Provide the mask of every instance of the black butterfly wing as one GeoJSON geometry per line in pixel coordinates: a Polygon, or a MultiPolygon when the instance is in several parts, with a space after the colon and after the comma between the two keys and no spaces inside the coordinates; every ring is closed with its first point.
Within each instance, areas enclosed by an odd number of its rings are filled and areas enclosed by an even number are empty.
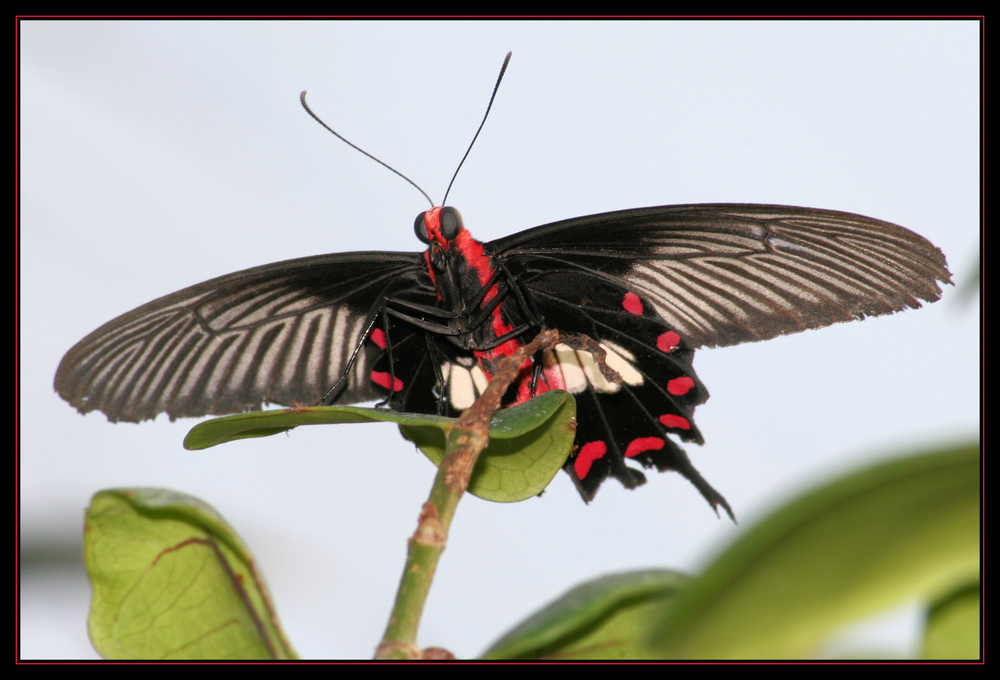
{"type": "MultiPolygon", "coordinates": [[[[672,206],[607,213],[537,227],[488,244],[494,256],[525,288],[548,326],[587,335],[602,343],[623,379],[619,387],[609,386],[592,370],[585,384],[576,382],[578,410],[577,450],[565,467],[585,500],[590,500],[606,476],[614,476],[630,489],[646,481],[642,473],[626,465],[629,457],[648,468],[676,470],[689,479],[713,506],[730,507],[693,467],[684,452],[667,435],[702,443],[692,419],[694,408],[709,396],[690,365],[695,347],[736,344],[913,307],[941,296],[937,283],[950,281],[943,254],[925,239],[896,225],[852,214],[794,207],[725,204],[672,206]]],[[[586,356],[563,351],[568,360],[586,364],[586,356]]]]}
{"type": "MultiPolygon", "coordinates": [[[[83,413],[100,409],[112,421],[139,422],[165,412],[172,418],[258,410],[264,402],[287,405],[316,403],[340,378],[383,298],[432,286],[419,253],[364,252],[309,257],[258,267],[217,278],[148,303],[102,326],[78,343],[64,357],[55,376],[55,391],[83,413]]],[[[336,400],[344,404],[374,399],[380,394],[369,378],[369,354],[362,352],[336,400]]]]}
{"type": "MultiPolygon", "coordinates": [[[[548,224],[489,243],[499,260],[515,271],[527,267],[543,273],[550,262],[579,271],[580,285],[599,286],[604,282],[621,285],[651,303],[659,316],[693,348],[731,345],[922,306],[920,301],[935,301],[941,296],[938,282],[951,282],[943,254],[926,239],[894,224],[849,213],[797,207],[747,204],[707,204],[655,207],[607,213],[548,224]]],[[[528,287],[545,289],[544,274],[528,287]]]]}

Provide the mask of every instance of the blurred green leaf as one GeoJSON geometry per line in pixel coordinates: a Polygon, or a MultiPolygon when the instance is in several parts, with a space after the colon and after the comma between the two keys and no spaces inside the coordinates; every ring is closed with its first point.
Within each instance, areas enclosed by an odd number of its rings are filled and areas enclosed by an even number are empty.
{"type": "Polygon", "coordinates": [[[630,659],[643,658],[649,654],[649,649],[635,643],[643,640],[652,622],[689,578],[676,572],[664,571],[641,571],[608,576],[577,586],[532,616],[492,645],[482,656],[489,659],[630,659]]]}
{"type": "Polygon", "coordinates": [[[797,658],[810,655],[826,637],[847,623],[915,598],[941,599],[931,612],[925,654],[937,658],[976,658],[979,638],[978,587],[967,586],[979,570],[979,445],[973,445],[882,463],[817,488],[775,511],[726,550],[697,577],[684,577],[673,572],[639,572],[605,577],[575,588],[497,641],[483,656],[496,659],[797,658]]]}
{"type": "MultiPolygon", "coordinates": [[[[575,400],[566,391],[552,390],[519,405],[496,412],[491,423],[490,444],[479,458],[468,491],[487,500],[502,502],[520,501],[542,492],[569,457],[575,436],[575,400]]],[[[374,422],[396,422],[405,437],[415,443],[436,466],[443,458],[445,442],[456,419],[428,415],[401,413],[385,409],[354,407],[310,407],[250,413],[213,419],[196,425],[185,438],[185,448],[202,449],[237,439],[273,435],[303,425],[374,422]]]]}
{"type": "Polygon", "coordinates": [[[280,628],[263,580],[257,572],[251,554],[237,534],[214,509],[196,498],[162,489],[116,489],[97,493],[87,511],[84,541],[86,565],[94,591],[89,622],[90,637],[97,651],[108,659],[284,659],[295,657],[280,628]]]}
{"type": "Polygon", "coordinates": [[[949,593],[931,606],[928,614],[922,656],[926,659],[978,659],[982,658],[981,617],[981,582],[976,580],[949,593]]]}
{"type": "Polygon", "coordinates": [[[933,600],[956,586],[978,577],[980,557],[980,469],[978,444],[884,463],[840,479],[803,496],[770,515],[725,551],[679,594],[650,637],[657,653],[667,658],[797,658],[810,655],[827,635],[847,623],[917,597],[933,600]]]}

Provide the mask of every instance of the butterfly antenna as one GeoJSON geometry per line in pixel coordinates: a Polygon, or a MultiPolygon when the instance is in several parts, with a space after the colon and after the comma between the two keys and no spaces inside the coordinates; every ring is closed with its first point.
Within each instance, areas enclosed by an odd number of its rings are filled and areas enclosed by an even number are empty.
{"type": "Polygon", "coordinates": [[[513,52],[508,52],[504,60],[485,114],[481,123],[474,137],[457,168],[446,191],[442,205],[446,204],[448,195],[458,173],[469,154],[485,123],[493,103],[500,84],[513,52]]]}
{"type": "Polygon", "coordinates": [[[330,132],[342,141],[361,153],[375,161],[405,180],[418,190],[429,202],[432,207],[436,206],[434,202],[423,189],[410,179],[394,168],[359,147],[348,140],[331,128],[311,110],[306,101],[306,91],[302,91],[300,95],[300,101],[303,107],[309,115],[330,132]]]}

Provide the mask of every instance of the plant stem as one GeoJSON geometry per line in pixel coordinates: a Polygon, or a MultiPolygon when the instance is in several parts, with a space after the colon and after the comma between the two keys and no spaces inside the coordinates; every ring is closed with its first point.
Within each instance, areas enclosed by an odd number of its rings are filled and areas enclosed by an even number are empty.
{"type": "MultiPolygon", "coordinates": [[[[407,558],[396,600],[385,634],[376,651],[377,659],[412,659],[425,658],[425,654],[415,644],[420,619],[438,561],[447,541],[448,531],[458,503],[467,488],[478,457],[489,441],[489,428],[492,414],[499,409],[502,398],[528,358],[539,350],[552,347],[558,340],[558,331],[544,329],[533,341],[502,360],[485,391],[458,419],[449,434],[444,458],[436,475],[429,499],[422,507],[416,531],[409,540],[407,558]]],[[[436,658],[442,658],[440,650],[426,650],[436,658]]]]}

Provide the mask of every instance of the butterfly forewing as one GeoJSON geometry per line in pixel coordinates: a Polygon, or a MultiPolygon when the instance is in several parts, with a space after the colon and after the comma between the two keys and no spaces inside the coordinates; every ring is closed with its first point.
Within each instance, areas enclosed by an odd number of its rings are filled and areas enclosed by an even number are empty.
{"type": "MultiPolygon", "coordinates": [[[[77,344],[62,360],[54,384],[60,395],[83,412],[101,410],[113,421],[141,421],[165,412],[172,418],[257,410],[265,403],[313,405],[340,379],[381,300],[391,291],[428,285],[419,253],[353,253],[304,258],[251,269],[208,281],[149,303],[106,324],[77,344]]],[[[367,358],[362,352],[339,397],[345,404],[374,398],[378,392],[366,376],[367,358]]]]}
{"type": "Polygon", "coordinates": [[[849,213],[783,206],[740,204],[712,204],[655,207],[609,213],[544,225],[490,243],[499,260],[511,268],[528,267],[543,271],[548,265],[576,269],[581,285],[600,286],[604,280],[622,282],[653,305],[660,317],[693,347],[732,345],[914,307],[941,297],[938,282],[950,282],[943,254],[927,240],[897,225],[849,213]]]}

